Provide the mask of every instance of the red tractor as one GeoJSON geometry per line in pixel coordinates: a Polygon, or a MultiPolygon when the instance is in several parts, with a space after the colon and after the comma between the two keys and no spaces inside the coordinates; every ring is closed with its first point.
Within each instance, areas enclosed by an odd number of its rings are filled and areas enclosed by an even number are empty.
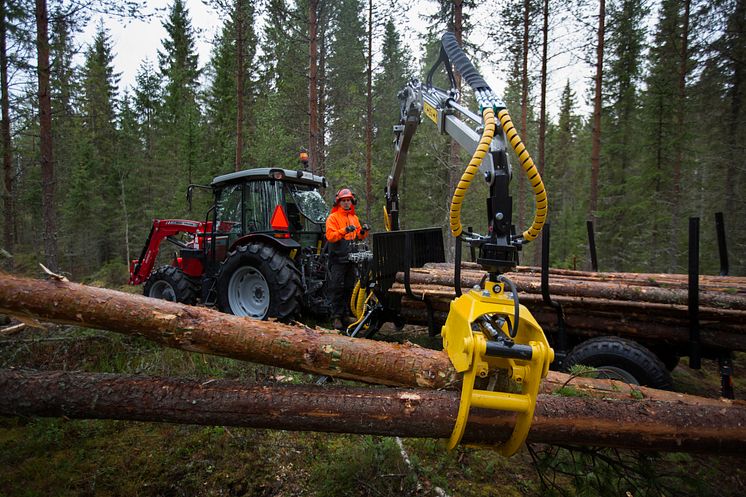
{"type": "Polygon", "coordinates": [[[214,203],[207,213],[205,221],[177,220],[155,220],[140,257],[130,263],[130,284],[137,285],[143,283],[146,296],[190,304],[216,305],[221,311],[262,319],[270,317],[286,320],[297,316],[303,304],[308,308],[322,313],[328,305],[324,297],[326,261],[322,248],[327,207],[318,189],[327,186],[325,178],[307,172],[273,168],[257,168],[215,177],[210,186],[214,196],[214,203]],[[165,238],[178,248],[171,263],[153,270],[161,243],[165,238]]]}

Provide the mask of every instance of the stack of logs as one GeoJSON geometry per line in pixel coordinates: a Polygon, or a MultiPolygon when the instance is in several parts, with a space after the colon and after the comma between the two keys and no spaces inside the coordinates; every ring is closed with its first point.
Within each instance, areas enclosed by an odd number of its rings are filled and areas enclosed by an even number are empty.
{"type": "MultiPolygon", "coordinates": [[[[612,335],[624,336],[643,342],[676,347],[685,345],[689,341],[688,275],[679,274],[607,273],[549,269],[549,292],[552,300],[561,304],[568,333],[587,336],[612,335]]],[[[699,317],[700,339],[703,346],[746,352],[746,277],[699,276],[699,317]]],[[[436,322],[443,323],[455,294],[453,264],[432,263],[410,271],[410,288],[416,298],[408,297],[404,283],[404,273],[399,273],[391,292],[402,295],[402,314],[406,321],[413,324],[427,324],[428,317],[423,295],[433,306],[436,322]]],[[[526,306],[545,330],[557,330],[558,312],[543,301],[541,289],[541,270],[534,267],[520,267],[506,275],[517,285],[520,302],[526,306]]],[[[476,285],[484,284],[486,273],[475,263],[462,263],[461,287],[464,292],[476,285]]]]}

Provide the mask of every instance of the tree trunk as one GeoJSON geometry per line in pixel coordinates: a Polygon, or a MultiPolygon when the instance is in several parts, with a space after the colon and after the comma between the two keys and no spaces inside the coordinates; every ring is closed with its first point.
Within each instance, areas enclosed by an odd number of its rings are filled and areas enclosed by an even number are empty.
{"type": "Polygon", "coordinates": [[[317,174],[324,176],[326,173],[325,162],[326,138],[326,74],[325,70],[326,66],[327,48],[326,24],[325,15],[324,4],[321,4],[319,13],[318,26],[319,37],[318,64],[318,70],[317,74],[318,84],[318,106],[317,110],[318,118],[317,161],[317,174]]]}
{"type": "Polygon", "coordinates": [[[50,270],[57,270],[58,266],[57,239],[57,220],[55,200],[55,189],[56,185],[54,168],[52,135],[50,73],[48,26],[48,16],[46,0],[35,0],[35,12],[37,32],[36,44],[37,48],[37,65],[40,135],[40,150],[42,189],[42,208],[45,263],[50,270]]]}
{"type": "MultiPolygon", "coordinates": [[[[520,135],[527,149],[528,147],[528,135],[527,131],[529,82],[528,73],[529,28],[530,26],[530,0],[524,0],[523,34],[522,53],[521,90],[521,128],[520,135]]],[[[517,201],[518,213],[516,225],[520,228],[525,225],[525,206],[526,188],[525,181],[518,180],[518,197],[517,201]]]]}
{"type": "MultiPolygon", "coordinates": [[[[726,171],[724,189],[724,208],[729,211],[733,206],[739,204],[739,195],[736,188],[738,181],[743,145],[740,132],[743,128],[741,121],[740,110],[744,92],[744,79],[746,79],[744,61],[738,57],[738,53],[731,53],[732,60],[730,62],[732,69],[729,76],[730,92],[730,122],[727,128],[730,155],[732,159],[725,165],[726,171]]],[[[746,0],[736,0],[735,10],[732,16],[733,24],[730,31],[736,34],[746,32],[746,0]]]]}
{"type": "MultiPolygon", "coordinates": [[[[549,1],[544,0],[542,12],[543,16],[542,35],[542,49],[541,64],[540,87],[540,108],[539,123],[538,146],[538,167],[539,175],[545,177],[545,145],[547,120],[546,107],[547,89],[548,35],[549,1]]],[[[541,239],[538,239],[534,245],[534,259],[535,263],[541,262],[541,252],[542,248],[541,239]]]]}
{"type": "Polygon", "coordinates": [[[245,22],[244,15],[244,2],[247,0],[236,0],[235,5],[236,45],[236,101],[237,105],[236,128],[235,172],[243,169],[244,129],[244,106],[245,84],[245,71],[244,54],[245,50],[244,29],[245,22]]]}
{"type": "Polygon", "coordinates": [[[42,320],[108,330],[144,337],[162,345],[189,351],[223,356],[310,373],[396,386],[416,386],[428,388],[445,388],[458,382],[458,376],[445,353],[425,349],[409,344],[402,345],[351,338],[325,330],[318,330],[271,321],[257,321],[216,312],[206,309],[62,281],[41,281],[0,274],[0,312],[26,319],[31,316],[42,320]]]}
{"type": "Polygon", "coordinates": [[[319,137],[318,96],[318,17],[317,17],[320,0],[310,0],[309,3],[309,101],[309,164],[311,171],[315,174],[319,174],[318,167],[319,163],[318,159],[319,155],[318,144],[319,137]]]}
{"type": "MultiPolygon", "coordinates": [[[[689,339],[689,319],[686,275],[639,274],[629,273],[598,273],[564,270],[550,270],[549,290],[553,300],[561,304],[568,333],[587,337],[616,334],[646,343],[673,346],[684,346],[689,339]]],[[[700,280],[700,328],[703,344],[714,349],[746,351],[746,277],[703,276],[700,280]]],[[[426,295],[435,310],[436,322],[443,323],[455,293],[453,281],[453,266],[445,264],[429,264],[424,268],[410,270],[410,288],[415,295],[426,295]]],[[[526,306],[545,330],[555,330],[558,324],[556,311],[545,304],[541,293],[540,272],[535,268],[520,267],[515,271],[506,275],[516,284],[521,304],[526,306]]],[[[401,312],[406,322],[413,324],[428,324],[428,314],[424,303],[407,297],[403,281],[403,274],[399,273],[389,293],[401,295],[401,312]]],[[[469,288],[482,283],[485,273],[468,263],[462,265],[461,288],[469,288]]]]}
{"type": "MultiPolygon", "coordinates": [[[[455,192],[462,175],[462,164],[460,154],[461,148],[456,140],[451,139],[449,146],[448,171],[448,179],[449,193],[447,197],[448,204],[446,206],[446,225],[448,225],[449,206],[454,192],[455,192]]],[[[463,47],[463,0],[454,0],[453,5],[453,30],[454,36],[459,46],[463,47]]],[[[446,246],[449,253],[455,256],[455,244],[460,242],[451,236],[446,236],[446,246]]],[[[454,68],[455,89],[461,94],[461,74],[454,68]]]]}
{"type": "MultiPolygon", "coordinates": [[[[3,247],[8,253],[13,254],[15,241],[14,232],[15,221],[14,210],[14,193],[12,159],[12,146],[10,128],[9,81],[8,76],[9,66],[7,48],[7,0],[0,0],[0,106],[2,119],[0,133],[2,142],[3,156],[4,187],[3,192],[4,220],[3,247]]],[[[12,258],[8,265],[12,266],[12,258]]]]}
{"type": "Polygon", "coordinates": [[[603,77],[604,44],[605,22],[605,0],[600,0],[599,5],[599,16],[597,32],[597,55],[595,81],[594,104],[592,135],[591,168],[591,178],[589,208],[588,218],[596,224],[597,219],[598,185],[600,170],[601,140],[602,85],[603,77]]]}
{"type": "MultiPolygon", "coordinates": [[[[103,374],[56,372],[40,373],[0,369],[0,414],[12,416],[63,416],[69,418],[96,418],[212,425],[243,426],[257,428],[435,438],[448,438],[453,428],[459,405],[459,392],[348,387],[321,387],[301,385],[253,385],[227,380],[202,381],[103,374]]],[[[722,401],[691,405],[683,402],[646,400],[607,400],[539,394],[528,442],[580,445],[663,451],[742,454],[746,447],[746,409],[743,403],[722,401]]],[[[493,444],[503,442],[512,433],[513,413],[478,409],[472,409],[463,442],[493,444]]]]}
{"type": "Polygon", "coordinates": [[[369,222],[371,218],[371,205],[373,201],[372,184],[372,143],[373,109],[372,81],[373,49],[372,45],[373,33],[373,0],[368,0],[368,26],[367,39],[368,43],[367,66],[366,77],[367,75],[366,102],[366,150],[365,183],[366,218],[369,222]]]}

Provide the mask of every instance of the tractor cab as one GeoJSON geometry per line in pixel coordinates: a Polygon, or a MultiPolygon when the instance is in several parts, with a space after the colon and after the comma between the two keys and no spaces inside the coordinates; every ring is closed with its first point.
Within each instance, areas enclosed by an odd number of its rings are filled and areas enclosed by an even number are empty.
{"type": "Polygon", "coordinates": [[[257,168],[218,176],[211,183],[215,197],[214,220],[214,240],[208,244],[213,255],[210,259],[214,262],[222,262],[230,251],[253,238],[268,237],[290,250],[305,247],[317,248],[323,240],[324,226],[328,208],[318,189],[326,186],[326,179],[308,172],[273,168],[257,168]]]}

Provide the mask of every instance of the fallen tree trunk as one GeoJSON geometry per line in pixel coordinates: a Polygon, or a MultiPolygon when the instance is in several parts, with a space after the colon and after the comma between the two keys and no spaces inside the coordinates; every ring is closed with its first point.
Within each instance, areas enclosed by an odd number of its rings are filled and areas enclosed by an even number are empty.
{"type": "Polygon", "coordinates": [[[209,309],[185,305],[57,280],[43,281],[0,274],[0,311],[23,319],[34,318],[53,322],[108,330],[129,335],[142,336],[159,344],[188,351],[223,356],[315,374],[333,376],[372,383],[400,386],[417,386],[425,388],[446,388],[460,381],[446,354],[407,344],[403,345],[351,338],[326,330],[316,330],[300,325],[293,326],[271,321],[259,321],[216,312],[209,309]]]}
{"type": "MultiPolygon", "coordinates": [[[[279,323],[241,318],[201,308],[66,282],[34,280],[0,275],[0,310],[25,319],[40,319],[104,329],[129,335],[143,336],[157,343],[179,349],[229,357],[307,372],[391,385],[440,389],[458,387],[459,378],[445,352],[422,348],[410,344],[402,345],[346,337],[324,330],[312,330],[301,325],[292,326],[279,323]],[[301,354],[300,358],[291,357],[293,353],[301,354]],[[272,346],[279,342],[282,347],[272,346]]],[[[628,399],[631,389],[615,381],[574,378],[562,373],[550,371],[541,390],[548,394],[566,384],[583,389],[587,395],[628,399]]],[[[644,397],[691,403],[704,401],[699,398],[688,400],[679,394],[638,387],[633,388],[644,397]]]]}
{"type": "MultiPolygon", "coordinates": [[[[2,370],[0,374],[0,414],[14,416],[63,416],[71,418],[94,418],[267,428],[300,431],[316,431],[414,437],[447,438],[453,428],[459,404],[459,394],[454,392],[423,390],[396,390],[388,388],[314,387],[302,385],[253,385],[227,380],[200,381],[115,375],[59,372],[49,373],[2,370]]],[[[740,403],[720,401],[715,404],[690,405],[685,403],[648,400],[604,401],[586,398],[540,395],[528,441],[532,442],[613,447],[644,450],[706,452],[721,454],[742,454],[746,447],[746,408],[740,403]]],[[[505,440],[512,430],[513,414],[475,408],[471,413],[463,442],[495,444],[505,440]]]]}

